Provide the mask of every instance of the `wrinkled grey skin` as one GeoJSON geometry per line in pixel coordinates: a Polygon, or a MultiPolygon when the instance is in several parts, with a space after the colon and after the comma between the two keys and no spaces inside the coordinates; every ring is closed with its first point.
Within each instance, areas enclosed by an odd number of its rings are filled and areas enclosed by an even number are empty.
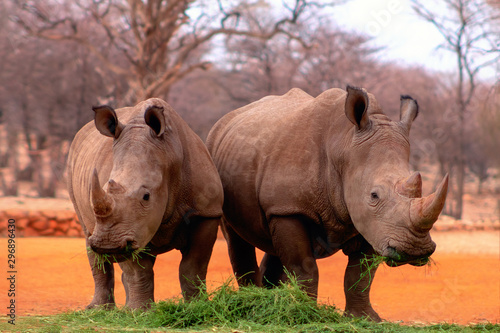
{"type": "Polygon", "coordinates": [[[95,253],[114,255],[123,271],[122,278],[126,291],[126,306],[130,308],[144,308],[154,301],[154,279],[153,266],[156,258],[143,253],[138,261],[131,260],[132,251],[147,247],[154,256],[177,248],[183,254],[179,269],[179,277],[184,297],[193,297],[198,291],[198,286],[205,278],[222,211],[223,196],[222,187],[217,171],[205,146],[199,138],[165,101],[158,99],[149,99],[133,107],[114,110],[108,106],[95,107],[95,120],[85,125],[76,135],[70,149],[67,168],[69,194],[86,236],[87,246],[93,250],[88,255],[95,284],[94,298],[87,308],[103,305],[107,307],[114,306],[114,274],[113,265],[106,263],[103,270],[94,266],[95,253]]]}
{"type": "Polygon", "coordinates": [[[418,112],[418,104],[410,97],[402,96],[400,121],[392,121],[383,113],[374,97],[362,89],[348,87],[346,91],[339,89],[331,89],[314,98],[299,89],[293,89],[283,96],[270,96],[227,114],[212,128],[207,140],[207,146],[219,171],[224,189],[223,227],[234,272],[240,284],[273,285],[286,278],[283,267],[296,274],[311,297],[317,297],[318,275],[316,259],[327,257],[342,249],[349,259],[345,274],[346,314],[381,320],[370,304],[369,290],[376,268],[353,289],[354,284],[360,279],[360,260],[375,253],[387,256],[387,263],[392,266],[404,264],[423,265],[436,248],[428,233],[443,207],[447,189],[447,175],[435,193],[423,198],[420,173],[409,173],[409,129],[418,112]],[[255,255],[255,246],[266,253],[259,267],[255,255]]]}

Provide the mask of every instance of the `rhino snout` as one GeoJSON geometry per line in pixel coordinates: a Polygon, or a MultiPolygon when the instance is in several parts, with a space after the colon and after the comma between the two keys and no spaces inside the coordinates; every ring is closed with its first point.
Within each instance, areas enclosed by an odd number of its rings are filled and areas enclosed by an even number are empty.
{"type": "Polygon", "coordinates": [[[394,267],[406,264],[409,264],[415,266],[423,266],[429,262],[429,257],[434,253],[436,246],[434,242],[432,242],[432,246],[428,249],[421,252],[417,254],[410,254],[404,251],[395,248],[390,246],[385,249],[381,255],[385,257],[385,261],[388,266],[394,267]]]}
{"type": "Polygon", "coordinates": [[[99,254],[129,254],[135,250],[133,241],[129,239],[125,239],[118,242],[105,241],[101,238],[97,237],[93,235],[93,236],[89,237],[89,245],[92,250],[93,251],[99,254]]]}

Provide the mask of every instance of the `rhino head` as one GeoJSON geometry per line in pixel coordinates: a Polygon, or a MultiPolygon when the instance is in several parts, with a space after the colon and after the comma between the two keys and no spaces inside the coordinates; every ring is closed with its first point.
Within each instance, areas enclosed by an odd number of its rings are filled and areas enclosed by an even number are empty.
{"type": "Polygon", "coordinates": [[[103,135],[113,138],[112,157],[112,166],[109,177],[102,188],[97,170],[93,170],[90,189],[91,200],[96,222],[88,243],[94,252],[104,254],[122,254],[115,259],[124,260],[135,250],[144,248],[152,239],[163,220],[164,215],[180,172],[179,151],[175,149],[176,145],[171,142],[172,138],[165,133],[172,130],[166,123],[164,112],[164,105],[153,99],[135,106],[144,109],[144,117],[133,118],[125,126],[119,121],[114,110],[108,106],[94,107],[96,128],[103,135]]]}
{"type": "Polygon", "coordinates": [[[410,154],[409,133],[412,123],[418,114],[418,103],[409,96],[401,96],[400,121],[392,121],[384,115],[373,96],[368,94],[362,89],[348,87],[345,105],[345,114],[354,125],[349,136],[348,148],[343,158],[347,163],[343,163],[344,200],[355,228],[372,245],[376,252],[385,257],[388,264],[394,266],[407,263],[418,266],[426,263],[436,247],[430,236],[429,232],[444,206],[448,185],[448,175],[445,176],[435,192],[422,198],[422,178],[419,172],[409,173],[409,158],[410,154]]]}

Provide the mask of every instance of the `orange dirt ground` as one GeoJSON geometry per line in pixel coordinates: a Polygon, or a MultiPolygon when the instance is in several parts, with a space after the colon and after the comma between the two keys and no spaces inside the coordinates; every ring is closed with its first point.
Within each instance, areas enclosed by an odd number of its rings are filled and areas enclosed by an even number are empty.
{"type": "MultiPolygon", "coordinates": [[[[463,232],[438,232],[432,235],[439,247],[433,257],[437,265],[421,268],[406,266],[397,268],[381,267],[377,273],[371,295],[372,305],[385,320],[409,323],[428,323],[443,322],[464,324],[488,321],[494,323],[500,322],[500,290],[499,231],[463,232]]],[[[22,320],[22,316],[54,314],[70,310],[82,309],[91,300],[93,293],[93,283],[86,255],[84,239],[54,238],[16,238],[17,245],[16,262],[16,299],[18,320],[22,320]]],[[[319,301],[335,305],[342,310],[345,304],[342,286],[346,258],[341,252],[331,257],[319,261],[320,276],[319,301]]],[[[177,250],[158,256],[155,268],[155,300],[180,296],[177,267],[181,256],[177,250]]],[[[209,288],[215,288],[232,275],[225,240],[219,238],[215,246],[207,277],[209,288]]],[[[0,280],[0,305],[4,310],[9,301],[7,297],[6,264],[7,239],[3,237],[0,241],[0,267],[5,274],[0,280]]],[[[116,264],[117,272],[116,298],[118,304],[124,304],[125,296],[120,280],[119,268],[116,264]]]]}

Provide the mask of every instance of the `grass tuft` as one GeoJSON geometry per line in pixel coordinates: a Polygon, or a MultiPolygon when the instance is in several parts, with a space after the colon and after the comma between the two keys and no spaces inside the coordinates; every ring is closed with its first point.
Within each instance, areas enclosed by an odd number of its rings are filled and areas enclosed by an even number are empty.
{"type": "Polygon", "coordinates": [[[238,290],[235,286],[234,280],[230,279],[211,292],[203,292],[204,288],[200,287],[202,291],[198,296],[189,301],[179,298],[161,301],[152,305],[150,311],[132,311],[125,309],[108,311],[100,309],[80,311],[64,315],[64,321],[76,322],[99,323],[103,328],[114,323],[128,327],[136,325],[146,328],[157,328],[180,329],[207,327],[250,327],[263,329],[271,327],[294,327],[298,325],[306,325],[322,323],[338,323],[345,319],[336,307],[329,305],[319,305],[306,294],[295,279],[291,279],[290,283],[283,283],[271,290],[254,286],[242,287],[238,290]]]}
{"type": "Polygon", "coordinates": [[[200,295],[188,302],[181,298],[167,300],[154,303],[149,311],[122,309],[107,310],[103,309],[94,309],[56,315],[18,318],[15,328],[0,319],[0,331],[45,332],[220,332],[339,332],[493,332],[500,331],[500,325],[487,323],[471,326],[461,326],[453,324],[443,324],[427,326],[410,326],[393,323],[375,323],[362,319],[345,318],[335,306],[323,304],[317,304],[306,295],[295,278],[290,277],[290,282],[281,284],[275,288],[269,289],[250,286],[237,289],[233,279],[228,280],[212,292],[205,292],[206,288],[202,286],[200,295]]]}
{"type": "MultiPolygon", "coordinates": [[[[371,273],[372,269],[377,268],[381,264],[385,262],[389,258],[377,254],[369,255],[364,254],[364,258],[360,259],[361,272],[359,278],[348,290],[355,289],[364,278],[368,276],[370,282],[372,278],[371,273]]],[[[367,286],[361,292],[365,292],[370,285],[371,284],[367,284],[367,286]]]]}

